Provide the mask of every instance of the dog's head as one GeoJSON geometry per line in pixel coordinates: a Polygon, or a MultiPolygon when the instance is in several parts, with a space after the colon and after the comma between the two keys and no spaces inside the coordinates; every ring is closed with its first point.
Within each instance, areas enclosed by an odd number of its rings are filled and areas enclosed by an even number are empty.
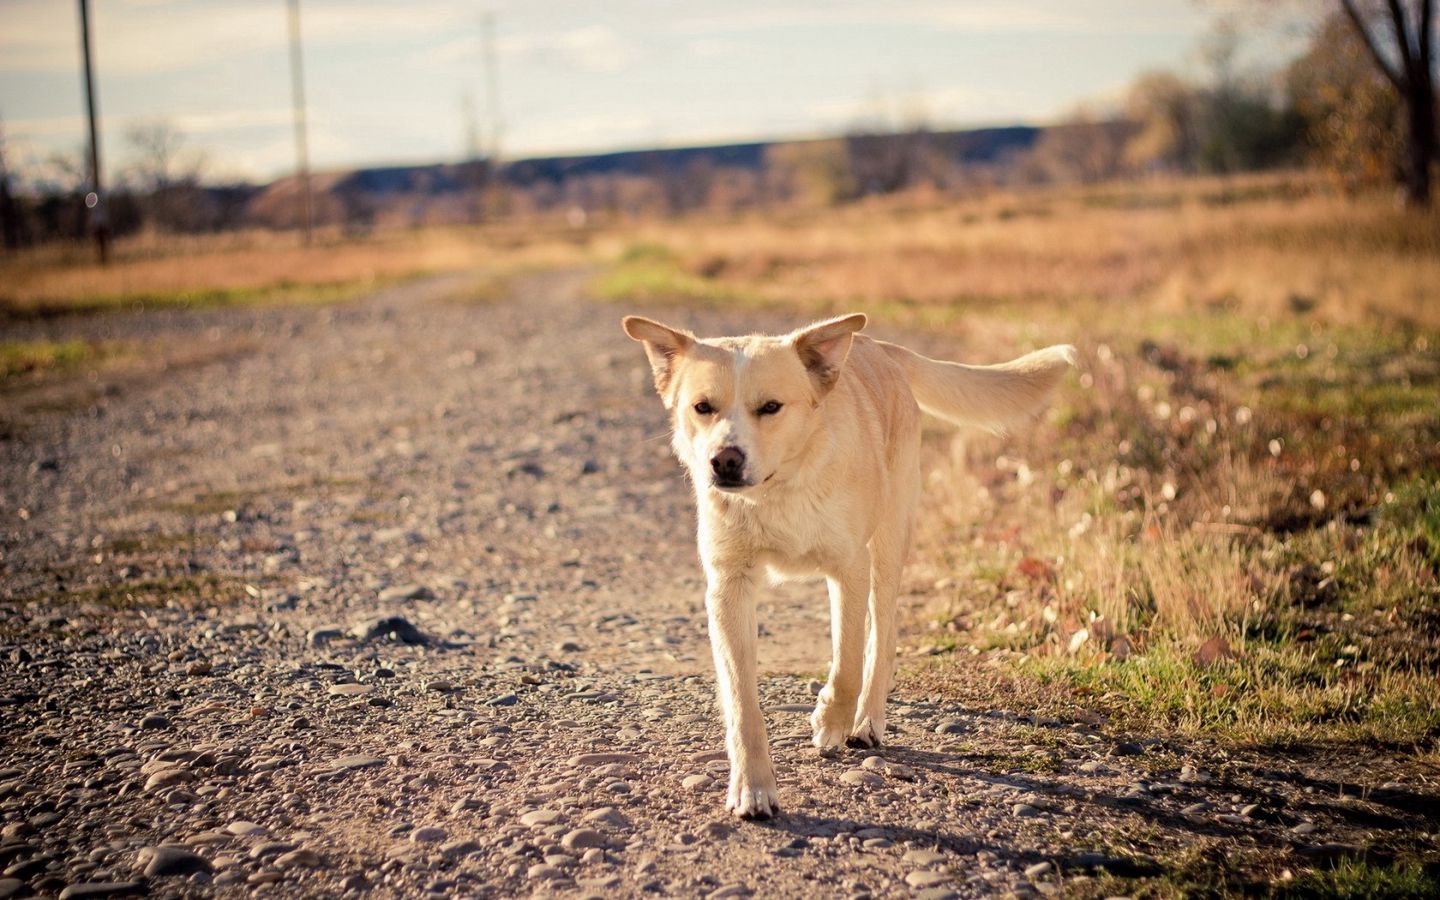
{"type": "Polygon", "coordinates": [[[795,462],[815,430],[820,404],[840,376],[855,334],[867,323],[864,314],[852,314],[818,323],[782,337],[758,336],[702,340],[689,333],[635,315],[622,321],[627,335],[643,344],[654,374],[655,388],[672,416],[674,450],[698,484],[727,493],[741,493],[785,475],[786,466],[795,462]]]}

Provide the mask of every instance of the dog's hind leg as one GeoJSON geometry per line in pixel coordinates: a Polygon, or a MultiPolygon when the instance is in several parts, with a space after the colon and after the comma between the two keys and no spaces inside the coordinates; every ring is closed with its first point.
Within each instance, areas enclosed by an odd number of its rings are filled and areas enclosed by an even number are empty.
{"type": "MultiPolygon", "coordinates": [[[[885,710],[887,697],[892,688],[895,668],[897,602],[903,567],[909,548],[915,504],[902,497],[900,502],[893,505],[890,520],[877,530],[871,541],[871,567],[864,683],[847,744],[856,747],[873,747],[882,744],[885,731],[885,710]]],[[[918,496],[918,465],[915,483],[902,486],[918,496]]]]}
{"type": "Polygon", "coordinates": [[[709,585],[706,602],[719,697],[725,722],[727,752],[731,771],[726,807],[742,818],[767,818],[779,811],[778,794],[763,716],[758,700],[755,599],[756,587],[754,570],[736,571],[709,569],[709,585]]]}
{"type": "Polygon", "coordinates": [[[831,614],[832,657],[827,683],[821,691],[812,720],[814,744],[823,751],[840,746],[844,743],[854,721],[856,706],[862,684],[867,605],[870,581],[870,561],[868,552],[862,552],[844,570],[828,578],[831,614]]]}

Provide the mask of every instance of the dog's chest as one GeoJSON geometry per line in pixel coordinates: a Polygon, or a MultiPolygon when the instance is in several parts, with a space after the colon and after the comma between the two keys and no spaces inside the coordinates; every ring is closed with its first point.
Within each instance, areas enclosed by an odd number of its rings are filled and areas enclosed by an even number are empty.
{"type": "Polygon", "coordinates": [[[842,556],[850,543],[848,517],[829,504],[798,497],[777,503],[726,507],[712,510],[711,536],[718,548],[737,551],[764,563],[779,574],[798,576],[810,575],[842,556]]]}

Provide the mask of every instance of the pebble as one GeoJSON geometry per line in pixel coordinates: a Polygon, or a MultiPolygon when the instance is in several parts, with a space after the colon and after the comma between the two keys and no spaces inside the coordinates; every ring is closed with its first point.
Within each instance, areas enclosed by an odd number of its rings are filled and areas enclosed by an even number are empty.
{"type": "Polygon", "coordinates": [[[323,646],[334,640],[340,639],[344,633],[341,628],[333,626],[324,626],[311,629],[307,634],[307,643],[313,647],[323,646]]]}
{"type": "Polygon", "coordinates": [[[1182,808],[1181,813],[1188,815],[1197,815],[1205,812],[1211,809],[1212,805],[1206,801],[1200,801],[1182,808]]]}
{"type": "Polygon", "coordinates": [[[904,854],[902,861],[924,868],[928,868],[941,864],[947,859],[946,855],[938,851],[921,849],[911,849],[904,854]]]}
{"type": "Polygon", "coordinates": [[[528,812],[520,816],[520,823],[528,827],[543,827],[553,825],[559,822],[563,817],[559,811],[548,809],[541,809],[528,812]]]}
{"type": "Polygon", "coordinates": [[[351,755],[336,760],[333,765],[334,771],[346,771],[385,765],[385,760],[376,757],[364,755],[351,755]]]}
{"type": "Polygon", "coordinates": [[[162,715],[156,714],[151,714],[142,718],[139,723],[139,727],[143,730],[163,730],[171,727],[171,723],[169,719],[162,715]]]}
{"type": "Polygon", "coordinates": [[[601,832],[591,829],[580,828],[569,832],[561,840],[561,846],[568,850],[602,848],[609,842],[601,832]]]}
{"type": "Polygon", "coordinates": [[[1033,805],[1026,803],[1018,803],[1013,806],[1011,811],[1013,816],[1023,818],[1037,817],[1041,815],[1041,811],[1033,805]]]}
{"type": "Polygon", "coordinates": [[[607,806],[596,809],[583,816],[583,821],[595,824],[602,824],[621,829],[628,829],[632,827],[631,821],[616,808],[607,806]]]}
{"type": "Polygon", "coordinates": [[[410,840],[415,843],[440,843],[445,841],[448,836],[447,832],[444,828],[436,826],[426,826],[414,830],[410,835],[410,840]]]}
{"type": "Polygon", "coordinates": [[[543,863],[538,863],[531,866],[527,871],[527,877],[534,880],[566,880],[567,876],[561,869],[555,866],[543,863]]]}
{"type": "Polygon", "coordinates": [[[254,837],[264,835],[267,830],[262,826],[253,822],[241,820],[237,820],[230,823],[226,826],[226,831],[233,835],[243,837],[254,837]]]}
{"type": "Polygon", "coordinates": [[[296,868],[314,868],[324,866],[324,861],[317,852],[306,848],[300,848],[280,855],[272,862],[279,869],[296,868]]]}
{"type": "Polygon", "coordinates": [[[351,635],[363,641],[378,641],[387,640],[409,645],[421,645],[430,643],[430,639],[404,616],[384,616],[357,624],[351,630],[351,635]]]}
{"type": "Polygon", "coordinates": [[[120,897],[135,896],[145,893],[143,883],[134,881],[124,881],[122,882],[96,882],[72,884],[63,889],[59,895],[59,900],[88,900],[92,898],[120,897]]]}
{"type": "Polygon", "coordinates": [[[144,874],[149,877],[188,876],[198,872],[209,873],[213,872],[213,865],[203,857],[183,847],[172,845],[162,845],[142,850],[140,856],[144,874]]]}
{"type": "Polygon", "coordinates": [[[715,781],[707,775],[698,773],[685,776],[682,780],[682,787],[687,790],[696,791],[703,791],[709,789],[715,781]]]}
{"type": "Polygon", "coordinates": [[[840,781],[847,784],[874,787],[883,786],[884,780],[882,776],[874,772],[861,769],[854,769],[844,772],[840,777],[840,781]]]}
{"type": "Polygon", "coordinates": [[[487,706],[498,707],[505,707],[512,706],[518,703],[519,699],[517,695],[510,693],[496,696],[485,701],[487,706]]]}
{"type": "Polygon", "coordinates": [[[705,895],[706,900],[724,900],[727,898],[742,897],[749,896],[751,892],[747,885],[743,883],[732,883],[721,887],[705,895]]]}
{"type": "Polygon", "coordinates": [[[1049,873],[1053,867],[1051,863],[1047,861],[1040,861],[1024,869],[1024,874],[1027,879],[1033,879],[1038,878],[1049,873]]]}
{"type": "Polygon", "coordinates": [[[344,683],[330,686],[328,692],[331,696],[348,697],[360,696],[370,693],[372,687],[368,685],[357,683],[344,683]]]}
{"type": "Polygon", "coordinates": [[[905,877],[906,884],[915,888],[923,888],[932,887],[950,881],[952,876],[946,873],[930,870],[915,870],[908,873],[905,877]]]}
{"type": "Polygon", "coordinates": [[[26,883],[19,878],[0,878],[0,900],[4,900],[21,895],[21,891],[27,891],[28,887],[26,883]]]}
{"type": "Polygon", "coordinates": [[[1301,822],[1291,827],[1290,831],[1295,834],[1300,835],[1312,834],[1316,829],[1316,825],[1311,822],[1301,822]]]}
{"type": "Polygon", "coordinates": [[[415,600],[428,600],[435,599],[435,594],[425,586],[414,583],[408,583],[391,587],[381,591],[377,597],[380,602],[386,604],[392,604],[397,602],[415,600]]]}
{"type": "Polygon", "coordinates": [[[958,734],[966,732],[968,729],[965,723],[958,720],[945,720],[938,724],[935,729],[935,734],[958,734]]]}

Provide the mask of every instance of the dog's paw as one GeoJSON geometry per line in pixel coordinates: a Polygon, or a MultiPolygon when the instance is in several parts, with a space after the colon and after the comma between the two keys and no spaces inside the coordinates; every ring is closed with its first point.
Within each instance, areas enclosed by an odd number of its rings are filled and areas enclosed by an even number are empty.
{"type": "Polygon", "coordinates": [[[865,716],[856,725],[846,740],[847,745],[854,748],[872,748],[881,746],[885,726],[883,720],[872,716],[865,716]]]}
{"type": "Polygon", "coordinates": [[[823,753],[841,747],[845,744],[851,716],[838,711],[835,706],[827,704],[822,700],[817,706],[811,717],[813,735],[812,742],[823,753]]]}
{"type": "Polygon", "coordinates": [[[727,809],[739,818],[754,820],[767,819],[779,813],[778,791],[772,775],[764,778],[732,778],[727,800],[727,809]]]}

